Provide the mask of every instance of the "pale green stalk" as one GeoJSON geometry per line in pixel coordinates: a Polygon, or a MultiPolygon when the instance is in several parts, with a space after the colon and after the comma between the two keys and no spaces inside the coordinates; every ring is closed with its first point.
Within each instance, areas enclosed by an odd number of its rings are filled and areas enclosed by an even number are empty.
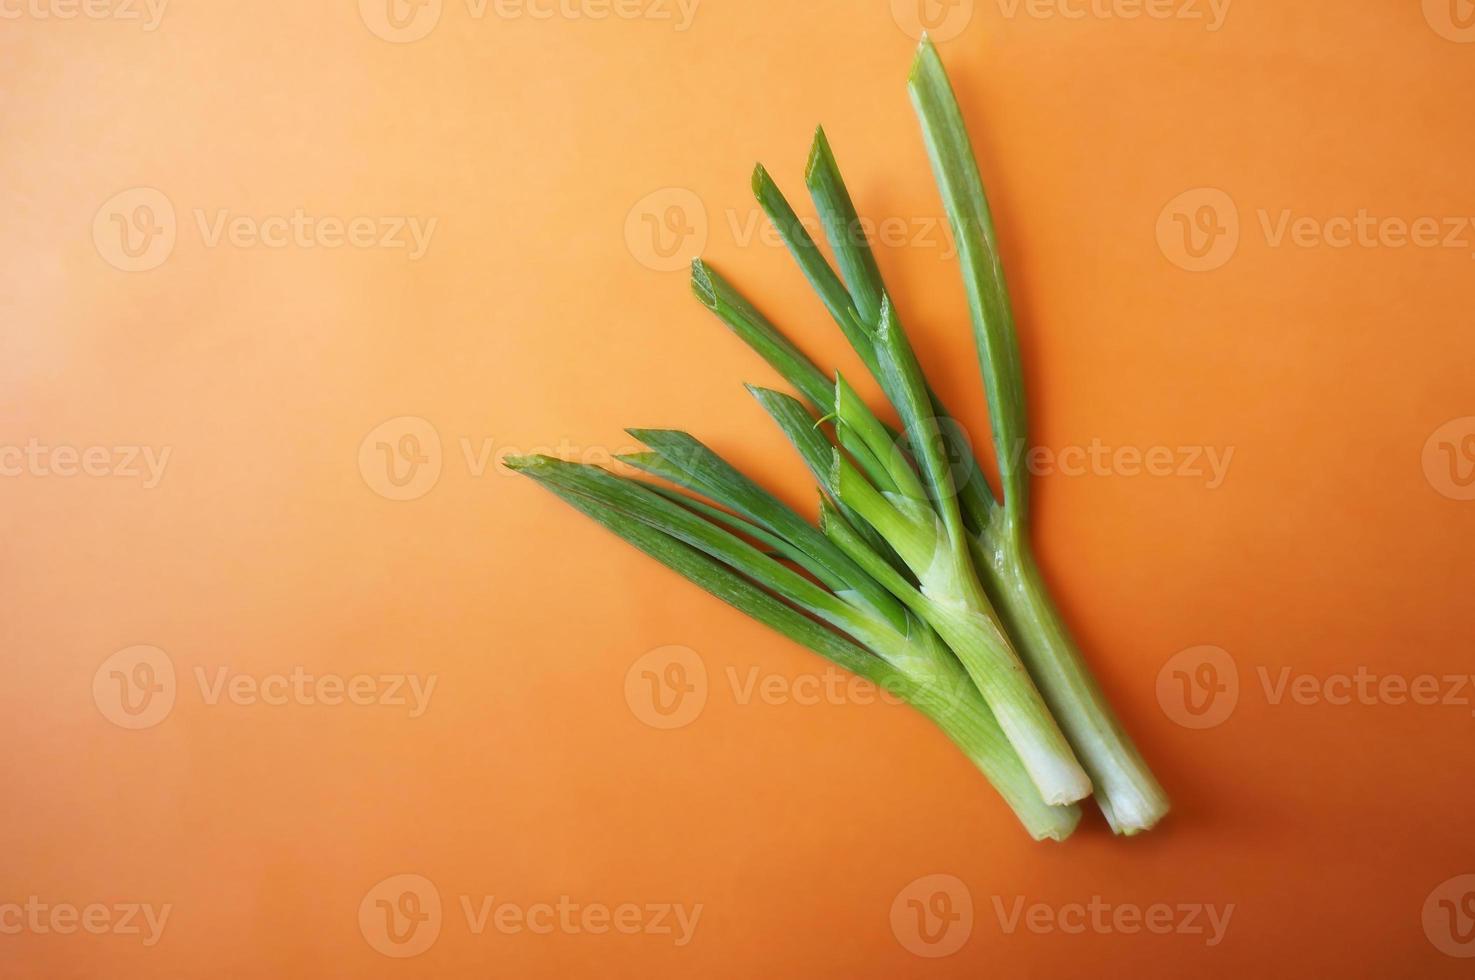
{"type": "Polygon", "coordinates": [[[959,105],[934,45],[924,40],[910,79],[910,90],[959,251],[979,355],[988,391],[991,422],[1004,499],[1003,519],[990,522],[975,539],[974,552],[1021,653],[1096,786],[1098,804],[1116,832],[1130,835],[1153,827],[1170,809],[1166,795],[1119,723],[1071,637],[1040,576],[1028,534],[1028,484],[1023,461],[1028,448],[1020,354],[991,212],[959,105]]]}
{"type": "MultiPolygon", "coordinates": [[[[899,492],[882,492],[838,450],[832,450],[830,477],[822,481],[836,499],[857,514],[889,543],[921,586],[915,589],[898,574],[885,576],[842,540],[835,543],[938,633],[958,657],[1020,757],[1045,802],[1065,805],[1090,795],[1090,783],[1009,642],[975,574],[955,496],[935,491],[945,478],[939,471],[943,465],[933,451],[924,451],[923,480],[900,461],[896,464],[899,492]]],[[[888,318],[883,315],[882,342],[877,344],[879,360],[890,387],[921,397],[915,366],[898,337],[888,333],[888,318]]],[[[878,429],[857,404],[844,398],[845,385],[837,386],[836,420],[877,441],[878,429]]],[[[915,445],[924,445],[914,399],[902,413],[915,445]]],[[[770,410],[785,397],[772,392],[764,403],[770,410]]],[[[792,440],[797,429],[780,421],[792,440]]]]}

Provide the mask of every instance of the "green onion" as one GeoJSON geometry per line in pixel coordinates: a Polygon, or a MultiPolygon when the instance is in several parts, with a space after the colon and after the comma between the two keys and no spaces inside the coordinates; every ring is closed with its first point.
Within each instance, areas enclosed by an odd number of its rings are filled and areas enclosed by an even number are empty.
{"type": "MultiPolygon", "coordinates": [[[[961,536],[1000,621],[1092,783],[1098,804],[1115,832],[1130,835],[1153,827],[1169,810],[1168,799],[1111,710],[1072,639],[1041,577],[1029,538],[1027,476],[1021,464],[1028,450],[1021,361],[992,218],[959,106],[934,45],[924,39],[910,79],[910,89],[956,241],[987,390],[990,421],[1003,498],[1001,505],[939,398],[926,388],[887,300],[885,287],[827,139],[818,133],[805,179],[847,281],[841,282],[765,170],[759,167],[758,199],[835,320],[877,378],[907,427],[907,438],[929,486],[942,525],[939,547],[965,592],[970,585],[955,552],[961,536]]],[[[838,395],[824,385],[821,371],[707,265],[695,263],[693,281],[720,282],[726,301],[704,303],[758,352],[817,409],[836,411],[841,434],[855,432],[873,457],[888,458],[870,414],[844,385],[838,395]],[[730,314],[739,302],[763,325],[760,333],[730,314]]],[[[889,531],[899,551],[918,556],[920,528],[910,528],[896,506],[885,508],[844,468],[839,477],[849,476],[850,508],[863,504],[889,531]]],[[[872,467],[860,466],[866,476],[881,490],[872,467]]]]}
{"type": "Polygon", "coordinates": [[[924,41],[909,82],[938,184],[941,188],[959,250],[980,359],[989,394],[989,409],[1005,504],[1004,519],[988,527],[975,548],[988,559],[982,563],[1004,615],[1036,679],[1096,785],[1098,804],[1115,830],[1129,835],[1151,828],[1169,811],[1169,800],[1111,710],[1069,634],[1039,574],[1027,532],[1028,503],[1026,473],[1021,464],[1028,450],[1020,353],[989,206],[960,109],[935,46],[924,41]]]}
{"type": "Polygon", "coordinates": [[[648,449],[621,459],[670,487],[544,457],[514,458],[509,465],[694,583],[785,636],[907,700],[942,728],[996,787],[1032,837],[1061,840],[1072,832],[1081,814],[1073,803],[1093,793],[1114,831],[1127,835],[1151,828],[1168,810],[1168,800],[1108,707],[1057,611],[1035,563],[1029,537],[1028,486],[1021,462],[1028,448],[1019,349],[989,208],[958,104],[934,47],[924,40],[910,79],[911,93],[958,248],[985,383],[1002,493],[996,497],[953,417],[928,383],[901,323],[826,134],[817,130],[804,178],[840,270],[838,274],[763,166],[753,172],[753,191],[821,301],[879,384],[901,424],[900,431],[884,423],[842,377],[825,373],[728,281],[699,258],[693,262],[691,286],[700,301],[771,365],[804,399],[755,385],[748,388],[799,453],[820,488],[819,525],[812,524],[691,435],[675,430],[630,430],[648,449]]]}

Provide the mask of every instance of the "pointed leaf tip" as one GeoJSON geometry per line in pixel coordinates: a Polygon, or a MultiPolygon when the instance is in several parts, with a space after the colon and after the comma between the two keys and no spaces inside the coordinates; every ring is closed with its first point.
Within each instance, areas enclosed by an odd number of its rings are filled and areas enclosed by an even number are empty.
{"type": "Polygon", "coordinates": [[[818,125],[815,130],[806,164],[804,173],[806,185],[812,185],[816,174],[826,157],[832,155],[829,144],[823,125],[818,125]]]}
{"type": "Polygon", "coordinates": [[[879,319],[875,333],[878,347],[884,346],[891,340],[896,327],[895,318],[895,311],[888,294],[883,293],[879,319]]]}
{"type": "Polygon", "coordinates": [[[694,294],[704,306],[714,312],[717,307],[717,300],[716,291],[710,271],[701,258],[695,258],[692,262],[691,287],[694,294]]]}
{"type": "Polygon", "coordinates": [[[915,84],[920,74],[928,67],[930,62],[940,60],[935,46],[928,33],[924,32],[920,40],[914,60],[909,75],[909,82],[915,84]]]}
{"type": "Polygon", "coordinates": [[[761,195],[766,187],[772,183],[772,181],[763,163],[759,162],[755,164],[751,177],[751,183],[752,189],[755,194],[761,195]]]}

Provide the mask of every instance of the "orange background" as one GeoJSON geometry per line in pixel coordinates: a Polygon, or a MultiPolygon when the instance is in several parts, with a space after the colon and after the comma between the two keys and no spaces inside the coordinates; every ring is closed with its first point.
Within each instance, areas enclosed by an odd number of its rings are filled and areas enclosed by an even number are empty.
{"type": "MultiPolygon", "coordinates": [[[[119,20],[6,19],[0,26],[6,81],[0,161],[7,215],[0,275],[0,445],[170,448],[163,480],[19,474],[0,479],[4,579],[0,902],[172,904],[160,943],[122,935],[0,935],[0,976],[15,977],[1051,976],[1097,969],[1142,976],[1465,976],[1427,937],[1420,909],[1439,883],[1474,870],[1471,706],[1271,704],[1259,674],[1470,674],[1469,572],[1475,505],[1442,494],[1424,447],[1439,426],[1473,414],[1472,239],[1459,248],[1303,247],[1269,241],[1260,216],[1469,216],[1475,47],[1436,32],[1439,3],[1236,0],[1223,23],[1034,16],[982,0],[943,49],[979,148],[1019,314],[1034,441],[1043,446],[1233,447],[1228,479],[1058,474],[1035,480],[1040,560],[1102,682],[1176,802],[1160,831],[1114,840],[1094,812],[1066,845],[1032,845],[966,759],[917,714],[887,705],[740,703],[726,672],[801,678],[824,664],[667,573],[525,480],[468,464],[483,450],[625,451],[624,425],[686,427],[808,509],[813,495],[801,467],[739,382],[776,379],[689,296],[683,273],[654,271],[638,205],[663,188],[691,191],[682,256],[700,248],[825,363],[863,373],[782,249],[762,239],[746,180],[761,158],[806,215],[800,176],[813,123],[824,122],[864,214],[926,225],[942,213],[903,83],[913,50],[905,2],[704,0],[686,32],[669,21],[472,16],[459,0],[414,44],[381,40],[354,4],[175,0],[154,32],[119,20]],[[195,216],[293,214],[436,218],[429,251],[210,246],[195,216]],[[470,932],[459,901],[702,904],[695,937],[470,932]],[[317,675],[435,674],[429,708],[207,703],[195,671],[264,677],[300,668],[317,675]],[[991,900],[1069,903],[1235,905],[1226,937],[1005,932],[991,900]],[[359,904],[380,880],[422,874],[445,903],[440,938],[415,960],[380,956],[360,931],[359,904]],[[910,881],[936,873],[959,878],[975,904],[971,937],[953,957],[917,958],[892,934],[891,903],[910,881]],[[674,644],[696,650],[711,679],[705,710],[679,731],[646,726],[626,701],[626,671],[647,652],[674,644]],[[1157,674],[1177,652],[1206,644],[1229,651],[1242,682],[1237,708],[1218,728],[1182,728],[1158,702],[1157,674]],[[112,723],[92,687],[107,658],[136,644],[159,648],[177,671],[177,701],[157,726],[133,732],[112,723]],[[1185,272],[1156,234],[1165,204],[1195,188],[1222,189],[1238,207],[1240,246],[1219,269],[1185,272]],[[388,501],[358,451],[371,429],[402,416],[426,420],[441,440],[439,480],[418,500],[388,501]],[[153,187],[176,209],[177,245],[157,269],[122,272],[93,220],[114,194],[153,187]]],[[[934,243],[881,248],[883,266],[935,383],[983,444],[982,396],[959,278],[934,243]]]]}

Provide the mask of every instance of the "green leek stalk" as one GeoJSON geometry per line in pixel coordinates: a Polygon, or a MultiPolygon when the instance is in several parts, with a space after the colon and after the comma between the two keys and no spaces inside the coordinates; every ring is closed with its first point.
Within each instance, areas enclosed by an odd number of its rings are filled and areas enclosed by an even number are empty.
{"type": "Polygon", "coordinates": [[[992,216],[959,104],[934,45],[924,40],[908,84],[959,251],[974,332],[988,392],[991,426],[1004,494],[1003,514],[980,530],[974,550],[1024,659],[1096,786],[1098,804],[1114,830],[1127,836],[1151,828],[1167,813],[1170,801],[1116,718],[1069,633],[1039,573],[1028,534],[1027,438],[1020,353],[992,216]]]}

